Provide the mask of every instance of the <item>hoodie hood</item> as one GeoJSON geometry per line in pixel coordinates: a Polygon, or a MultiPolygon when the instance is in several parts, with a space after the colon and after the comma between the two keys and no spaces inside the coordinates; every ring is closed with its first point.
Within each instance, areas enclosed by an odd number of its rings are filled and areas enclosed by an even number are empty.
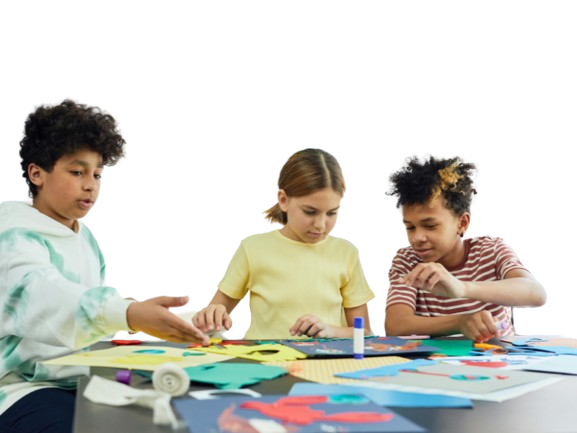
{"type": "Polygon", "coordinates": [[[0,233],[10,229],[20,228],[32,231],[45,236],[66,237],[76,236],[76,233],[64,225],[49,217],[43,214],[34,208],[29,203],[12,201],[10,202],[4,202],[0,204],[0,233]]]}

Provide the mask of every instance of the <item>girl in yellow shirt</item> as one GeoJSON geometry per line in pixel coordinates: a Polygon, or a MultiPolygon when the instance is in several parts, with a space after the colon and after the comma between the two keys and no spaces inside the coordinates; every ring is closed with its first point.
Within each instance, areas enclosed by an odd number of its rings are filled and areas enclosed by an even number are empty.
{"type": "Polygon", "coordinates": [[[232,326],[230,314],[241,299],[250,291],[251,324],[244,338],[251,339],[278,339],[304,336],[318,338],[353,337],[353,317],[364,317],[365,333],[371,333],[367,306],[367,302],[374,297],[364,277],[357,250],[350,242],[329,235],[335,224],[345,186],[341,168],[333,156],[321,149],[305,149],[294,154],[282,168],[279,179],[278,203],[266,212],[268,220],[284,224],[282,229],[248,237],[241,242],[215,295],[209,305],[193,316],[193,323],[204,332],[227,330],[232,326]]]}

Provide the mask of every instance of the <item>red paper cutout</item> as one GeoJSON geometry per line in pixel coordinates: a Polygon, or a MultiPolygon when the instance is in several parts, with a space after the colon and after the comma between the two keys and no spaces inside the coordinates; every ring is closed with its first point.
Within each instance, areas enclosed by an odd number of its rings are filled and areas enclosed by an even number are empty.
{"type": "Polygon", "coordinates": [[[389,421],[393,418],[393,414],[383,414],[375,412],[348,412],[330,415],[326,415],[324,411],[312,409],[309,405],[325,403],[329,400],[327,396],[292,396],[281,398],[273,403],[267,403],[255,401],[246,401],[240,405],[241,408],[255,410],[268,417],[276,419],[286,423],[291,423],[303,425],[307,425],[319,421],[327,421],[353,423],[384,422],[389,421]]]}

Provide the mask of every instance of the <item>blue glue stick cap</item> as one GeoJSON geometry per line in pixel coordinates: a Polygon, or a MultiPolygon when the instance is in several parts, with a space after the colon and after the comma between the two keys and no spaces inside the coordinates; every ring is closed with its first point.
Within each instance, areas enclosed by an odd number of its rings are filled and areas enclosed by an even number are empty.
{"type": "Polygon", "coordinates": [[[354,320],[354,328],[364,328],[364,321],[363,317],[355,317],[354,320]]]}

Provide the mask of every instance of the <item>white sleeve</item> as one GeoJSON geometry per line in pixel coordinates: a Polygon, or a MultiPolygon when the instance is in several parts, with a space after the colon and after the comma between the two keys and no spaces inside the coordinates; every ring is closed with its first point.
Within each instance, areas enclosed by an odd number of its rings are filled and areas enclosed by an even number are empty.
{"type": "Polygon", "coordinates": [[[129,330],[126,318],[126,310],[132,301],[123,299],[115,289],[103,286],[97,287],[86,287],[65,277],[58,268],[58,255],[42,237],[31,232],[16,230],[11,230],[0,234],[0,338],[11,335],[29,339],[47,344],[67,347],[74,350],[87,346],[119,330],[129,330]]]}

